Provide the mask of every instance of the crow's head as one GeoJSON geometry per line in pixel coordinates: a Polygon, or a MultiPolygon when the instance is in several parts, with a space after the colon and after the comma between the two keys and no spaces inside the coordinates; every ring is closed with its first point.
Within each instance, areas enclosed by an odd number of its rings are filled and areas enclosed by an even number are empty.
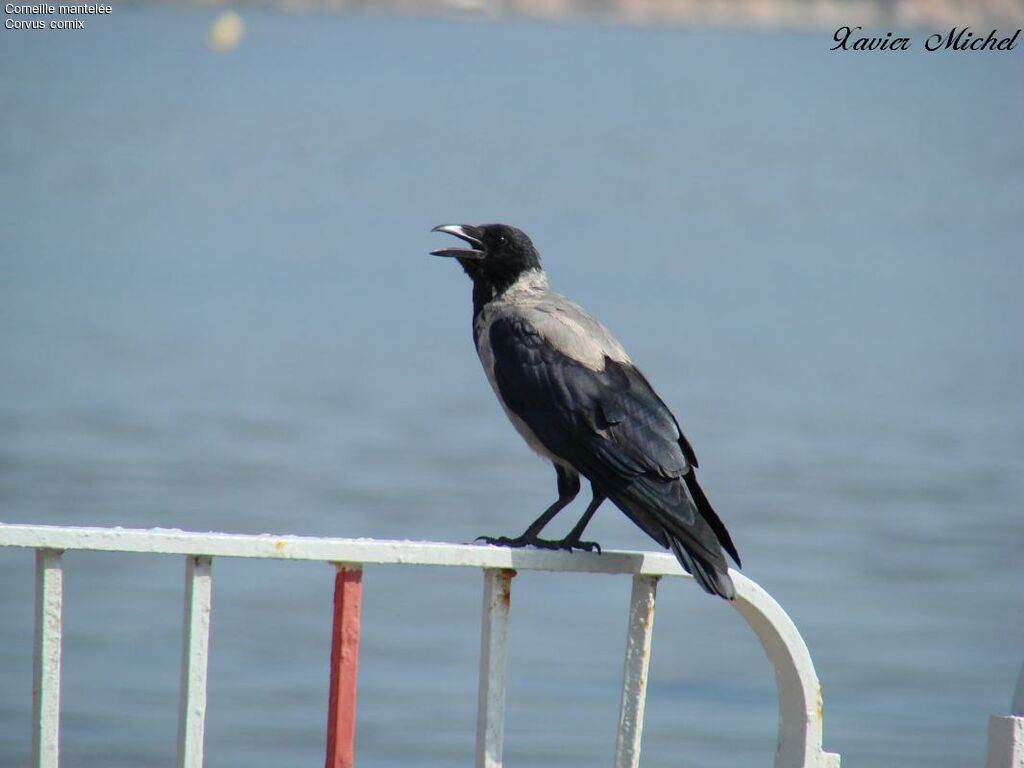
{"type": "Polygon", "coordinates": [[[456,258],[473,281],[487,284],[499,290],[510,285],[525,271],[540,269],[539,256],[530,238],[521,230],[505,224],[486,224],[477,226],[469,225],[440,225],[431,230],[454,235],[467,243],[470,248],[448,248],[431,251],[433,255],[456,258]]]}

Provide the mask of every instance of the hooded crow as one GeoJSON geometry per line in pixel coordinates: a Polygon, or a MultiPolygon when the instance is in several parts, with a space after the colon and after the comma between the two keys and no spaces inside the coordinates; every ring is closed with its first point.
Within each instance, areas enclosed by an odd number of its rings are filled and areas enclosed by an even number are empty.
{"type": "Polygon", "coordinates": [[[559,497],[518,537],[480,537],[487,544],[515,547],[531,545],[542,548],[600,550],[598,544],[580,540],[585,528],[604,499],[609,499],[663,548],[670,548],[684,569],[708,592],[730,600],[736,595],[723,550],[740,566],[740,558],[728,532],[696,480],[697,457],[671,412],[609,331],[576,304],[550,290],[535,247],[526,233],[505,224],[441,225],[432,230],[454,235],[470,247],[433,250],[432,255],[456,258],[473,283],[473,339],[486,376],[511,423],[534,451],[554,464],[559,497]],[[578,495],[581,475],[591,483],[593,497],[580,520],[563,540],[539,539],[542,528],[578,495]]]}

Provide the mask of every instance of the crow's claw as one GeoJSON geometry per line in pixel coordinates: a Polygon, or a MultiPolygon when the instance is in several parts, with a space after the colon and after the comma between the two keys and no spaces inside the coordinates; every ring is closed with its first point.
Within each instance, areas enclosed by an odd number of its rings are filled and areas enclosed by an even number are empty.
{"type": "Polygon", "coordinates": [[[594,552],[601,553],[601,546],[597,542],[576,540],[563,539],[560,543],[562,549],[569,551],[578,550],[589,552],[594,552]]]}

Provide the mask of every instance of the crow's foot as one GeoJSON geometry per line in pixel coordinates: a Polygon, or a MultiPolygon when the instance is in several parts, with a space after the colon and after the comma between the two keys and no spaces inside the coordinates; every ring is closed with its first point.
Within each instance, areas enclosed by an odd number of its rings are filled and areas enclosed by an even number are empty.
{"type": "Polygon", "coordinates": [[[532,546],[543,549],[560,550],[562,542],[558,541],[543,539],[538,537],[528,537],[523,535],[515,538],[502,536],[497,537],[481,536],[476,538],[475,541],[494,546],[500,546],[514,548],[520,548],[528,546],[532,546]]]}
{"type": "Polygon", "coordinates": [[[515,538],[502,536],[498,537],[481,536],[476,538],[475,541],[494,546],[501,546],[513,548],[519,548],[530,546],[542,549],[571,551],[575,549],[591,552],[602,552],[599,544],[595,542],[572,540],[568,538],[560,540],[550,540],[537,537],[528,537],[523,535],[515,538]]]}

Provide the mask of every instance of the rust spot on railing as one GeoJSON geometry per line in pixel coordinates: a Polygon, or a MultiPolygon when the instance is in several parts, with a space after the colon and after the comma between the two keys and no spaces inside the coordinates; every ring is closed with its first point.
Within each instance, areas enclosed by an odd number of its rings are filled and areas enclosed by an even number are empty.
{"type": "Polygon", "coordinates": [[[503,569],[499,580],[497,600],[501,606],[507,609],[510,607],[510,589],[511,579],[517,575],[517,571],[513,569],[503,569]]]}

